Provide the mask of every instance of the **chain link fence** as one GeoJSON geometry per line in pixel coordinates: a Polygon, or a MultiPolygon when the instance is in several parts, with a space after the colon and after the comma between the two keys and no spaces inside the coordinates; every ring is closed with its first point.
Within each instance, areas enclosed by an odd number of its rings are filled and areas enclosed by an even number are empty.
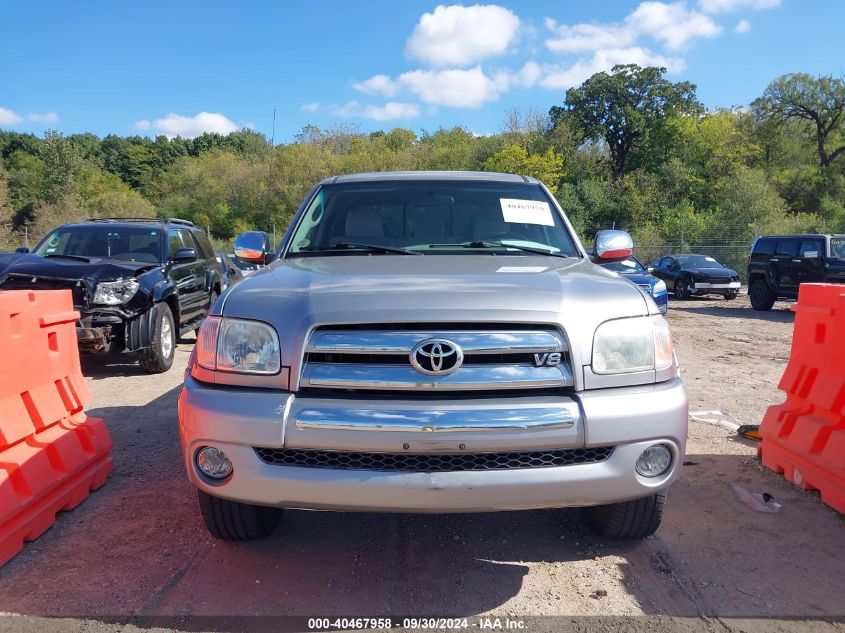
{"type": "Polygon", "coordinates": [[[749,241],[726,243],[678,243],[635,245],[634,254],[645,266],[649,266],[654,261],[664,256],[685,253],[691,253],[700,254],[712,257],[728,268],[734,269],[738,273],[743,284],[747,282],[747,263],[753,241],[749,241]]]}

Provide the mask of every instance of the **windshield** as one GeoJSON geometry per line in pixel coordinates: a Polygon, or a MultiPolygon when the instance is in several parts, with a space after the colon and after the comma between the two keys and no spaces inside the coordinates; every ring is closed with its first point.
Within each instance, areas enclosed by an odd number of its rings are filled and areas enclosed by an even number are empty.
{"type": "Polygon", "coordinates": [[[93,225],[91,226],[70,226],[57,229],[43,239],[34,252],[43,256],[63,256],[93,258],[107,258],[119,260],[153,263],[162,263],[162,232],[156,229],[137,227],[118,227],[106,225],[93,225]]]}
{"type": "Polygon", "coordinates": [[[682,267],[701,268],[723,268],[725,267],[712,257],[701,255],[686,255],[682,256],[677,256],[676,258],[678,262],[682,267]]]}
{"type": "Polygon", "coordinates": [[[323,186],[304,214],[291,239],[289,254],[301,256],[330,252],[337,254],[373,254],[375,250],[356,250],[356,246],[373,246],[403,249],[430,254],[478,253],[482,249],[493,254],[526,255],[527,253],[489,244],[495,242],[530,248],[534,247],[569,256],[578,256],[578,252],[559,214],[541,187],[535,184],[517,183],[442,181],[403,181],[378,183],[346,183],[323,186]]]}
{"type": "Polygon", "coordinates": [[[621,273],[634,273],[645,274],[646,270],[639,261],[633,258],[620,261],[600,264],[604,267],[610,270],[621,273]]]}
{"type": "Polygon", "coordinates": [[[836,236],[830,238],[830,257],[834,258],[838,258],[845,259],[845,236],[836,236]]]}

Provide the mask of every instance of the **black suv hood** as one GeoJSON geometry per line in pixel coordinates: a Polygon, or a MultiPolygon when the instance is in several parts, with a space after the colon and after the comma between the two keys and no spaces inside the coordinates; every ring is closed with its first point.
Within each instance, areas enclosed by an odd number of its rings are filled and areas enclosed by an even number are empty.
{"type": "Polygon", "coordinates": [[[30,275],[37,277],[68,279],[85,279],[91,281],[107,281],[136,276],[145,271],[161,265],[145,262],[133,262],[103,258],[90,258],[88,262],[80,260],[51,257],[47,258],[33,254],[14,254],[0,256],[0,284],[4,277],[10,274],[21,275],[30,275]]]}

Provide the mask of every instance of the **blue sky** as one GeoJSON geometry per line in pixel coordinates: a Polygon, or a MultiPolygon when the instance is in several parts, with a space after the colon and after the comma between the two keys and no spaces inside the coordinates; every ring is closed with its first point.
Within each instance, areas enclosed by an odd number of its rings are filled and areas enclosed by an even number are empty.
{"type": "Polygon", "coordinates": [[[122,2],[118,0],[77,2],[7,0],[0,5],[0,128],[41,133],[48,128],[76,132],[193,136],[205,130],[224,132],[246,126],[271,135],[273,108],[277,109],[276,142],[287,142],[305,125],[355,124],[363,131],[401,126],[417,130],[460,125],[480,134],[500,131],[506,112],[513,108],[545,110],[562,102],[566,88],[618,62],[667,65],[672,79],[693,81],[703,102],[710,107],[745,105],[759,95],[770,80],[786,72],[839,75],[845,68],[845,3],[840,0],[774,0],[596,1],[542,0],[454,4],[413,0],[220,2],[215,0],[122,2]]]}

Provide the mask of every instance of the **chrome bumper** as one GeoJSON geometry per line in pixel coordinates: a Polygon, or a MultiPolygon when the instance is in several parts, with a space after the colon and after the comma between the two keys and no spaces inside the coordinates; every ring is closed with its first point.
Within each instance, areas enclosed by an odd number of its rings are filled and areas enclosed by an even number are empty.
{"type": "Polygon", "coordinates": [[[719,284],[720,283],[698,282],[692,286],[696,289],[707,289],[730,290],[739,290],[741,286],[740,282],[734,282],[719,284]]]}
{"type": "Polygon", "coordinates": [[[210,386],[188,377],[179,399],[180,440],[188,476],[194,485],[210,494],[245,503],[310,509],[421,512],[458,512],[523,509],[604,504],[645,496],[670,485],[679,476],[687,433],[687,398],[679,378],[653,385],[581,392],[576,397],[540,396],[529,398],[371,401],[300,398],[287,392],[210,386]],[[303,448],[325,450],[400,453],[496,452],[614,445],[613,455],[600,463],[508,470],[441,472],[392,472],[271,465],[260,461],[253,447],[303,448]],[[208,444],[218,447],[231,458],[234,473],[221,483],[209,480],[198,471],[193,460],[197,449],[208,444]],[[635,473],[634,464],[643,449],[658,442],[668,445],[675,456],[671,470],[659,478],[646,479],[635,473]]]}

